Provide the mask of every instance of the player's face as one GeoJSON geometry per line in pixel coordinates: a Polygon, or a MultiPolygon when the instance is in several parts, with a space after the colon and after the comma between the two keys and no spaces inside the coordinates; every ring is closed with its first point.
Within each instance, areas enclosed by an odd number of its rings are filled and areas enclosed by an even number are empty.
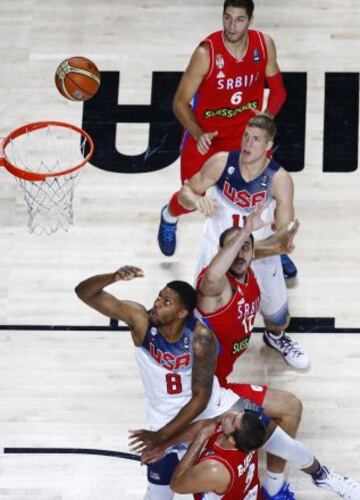
{"type": "Polygon", "coordinates": [[[263,158],[266,158],[267,151],[271,149],[272,145],[272,141],[269,138],[266,131],[262,129],[255,127],[247,127],[244,132],[241,147],[241,160],[246,163],[253,163],[263,158]]]}
{"type": "MultiPolygon", "coordinates": [[[[247,238],[240,249],[237,255],[230,268],[230,271],[235,277],[240,279],[244,277],[251,263],[253,256],[253,248],[252,243],[250,238],[247,238]]],[[[225,239],[224,244],[228,242],[237,235],[237,230],[228,235],[225,239]]]]}
{"type": "Polygon", "coordinates": [[[223,15],[223,22],[224,36],[226,40],[230,43],[236,43],[242,40],[246,34],[248,30],[251,20],[248,16],[244,8],[234,7],[228,6],[223,15]]]}
{"type": "Polygon", "coordinates": [[[222,430],[226,437],[228,437],[234,432],[236,428],[239,429],[241,425],[241,421],[243,413],[244,412],[240,412],[230,411],[226,413],[225,413],[221,420],[222,430]]]}
{"type": "Polygon", "coordinates": [[[177,319],[180,319],[186,316],[186,311],[183,305],[179,299],[177,292],[167,287],[161,290],[158,296],[155,300],[153,307],[150,312],[150,316],[153,323],[158,326],[163,326],[168,324],[172,322],[177,319]]]}

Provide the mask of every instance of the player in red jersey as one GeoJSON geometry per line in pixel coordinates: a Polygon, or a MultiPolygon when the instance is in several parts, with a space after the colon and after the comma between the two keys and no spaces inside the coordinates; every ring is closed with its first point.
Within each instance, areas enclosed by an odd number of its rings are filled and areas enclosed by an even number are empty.
{"type": "MultiPolygon", "coordinates": [[[[260,489],[257,462],[257,449],[261,446],[266,447],[278,429],[272,422],[268,422],[257,412],[245,410],[227,412],[219,418],[207,421],[203,420],[191,425],[181,436],[182,441],[191,441],[190,446],[172,475],[171,486],[174,491],[181,494],[193,493],[196,500],[269,500],[267,494],[260,489]]],[[[311,477],[313,484],[344,499],[351,500],[359,499],[360,489],[360,484],[352,479],[329,471],[326,467],[321,465],[314,455],[303,445],[299,441],[289,439],[288,444],[298,448],[300,453],[289,454],[285,452],[294,466],[311,477]]],[[[295,500],[295,495],[289,496],[275,496],[276,500],[281,500],[286,498],[295,500]]]]}
{"type": "MultiPolygon", "coordinates": [[[[260,303],[260,289],[250,265],[254,256],[254,239],[251,232],[257,231],[266,225],[261,218],[261,214],[267,209],[259,204],[247,218],[244,228],[231,227],[223,232],[220,237],[220,249],[209,265],[202,270],[197,280],[197,307],[203,319],[216,336],[219,343],[219,353],[217,359],[216,374],[221,385],[225,387],[233,387],[227,381],[236,359],[243,354],[248,347],[252,330],[260,303]]],[[[295,437],[301,418],[301,402],[291,393],[261,386],[255,386],[248,384],[241,384],[241,392],[237,383],[237,394],[254,401],[254,395],[257,404],[263,406],[265,412],[272,418],[291,436],[295,437]]],[[[280,498],[292,498],[292,494],[284,478],[285,461],[271,455],[268,458],[264,487],[271,497],[280,498]]],[[[274,235],[268,239],[279,238],[278,250],[291,252],[294,246],[293,241],[299,225],[297,221],[290,230],[285,229],[281,230],[281,237],[274,235]]],[[[265,240],[261,243],[261,254],[258,248],[258,255],[263,256],[266,244],[274,252],[277,246],[265,240]]]]}
{"type": "Polygon", "coordinates": [[[201,492],[194,495],[195,500],[203,500],[220,498],[224,500],[255,500],[261,498],[261,488],[258,473],[258,456],[257,449],[265,443],[267,434],[266,427],[260,418],[253,412],[246,411],[241,413],[229,412],[222,416],[218,425],[213,421],[200,423],[196,426],[201,427],[197,434],[193,431],[194,437],[187,454],[175,470],[172,480],[171,485],[176,492],[181,493],[185,490],[192,493],[201,492]]]}
{"type": "MultiPolygon", "coordinates": [[[[262,110],[265,83],[269,87],[270,91],[265,112],[272,116],[276,115],[287,98],[277,60],[275,45],[271,37],[263,33],[249,28],[252,22],[254,7],[253,0],[225,0],[223,12],[223,30],[210,34],[195,50],[179,84],[173,104],[175,114],[185,129],[181,146],[181,179],[182,183],[189,179],[199,171],[207,159],[217,152],[238,150],[246,124],[251,117],[262,110]]],[[[169,256],[174,255],[176,244],[176,227],[177,217],[187,211],[177,201],[176,192],[172,197],[169,204],[162,209],[161,220],[158,237],[159,246],[163,254],[169,256]]],[[[295,276],[297,270],[291,260],[284,255],[283,261],[285,277],[295,276]]]]}
{"type": "Polygon", "coordinates": [[[220,249],[209,265],[200,272],[197,281],[198,302],[197,307],[203,318],[209,326],[216,334],[220,347],[220,352],[218,356],[216,374],[222,386],[227,386],[227,377],[231,374],[235,360],[244,353],[248,346],[256,315],[259,310],[261,293],[251,265],[253,258],[259,258],[284,251],[291,253],[294,247],[293,242],[300,223],[296,220],[290,229],[285,228],[264,240],[258,241],[258,245],[254,248],[254,239],[252,233],[265,223],[256,221],[262,209],[259,205],[247,219],[244,228],[230,227],[221,233],[219,241],[220,249]]]}

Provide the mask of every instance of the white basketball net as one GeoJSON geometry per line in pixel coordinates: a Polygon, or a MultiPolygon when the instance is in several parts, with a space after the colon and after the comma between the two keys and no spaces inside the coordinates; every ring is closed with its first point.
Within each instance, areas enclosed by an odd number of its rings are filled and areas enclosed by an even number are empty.
{"type": "MultiPolygon", "coordinates": [[[[75,130],[57,125],[49,124],[43,128],[31,131],[10,140],[5,151],[6,158],[15,166],[25,171],[33,173],[49,174],[66,170],[81,164],[84,160],[87,151],[85,152],[88,142],[85,137],[75,130]]],[[[51,234],[59,229],[68,230],[70,224],[73,224],[73,202],[74,190],[79,180],[83,168],[79,168],[66,174],[47,177],[42,181],[26,180],[20,177],[16,177],[19,184],[24,191],[24,195],[28,210],[28,226],[31,233],[40,234],[51,234]]]]}

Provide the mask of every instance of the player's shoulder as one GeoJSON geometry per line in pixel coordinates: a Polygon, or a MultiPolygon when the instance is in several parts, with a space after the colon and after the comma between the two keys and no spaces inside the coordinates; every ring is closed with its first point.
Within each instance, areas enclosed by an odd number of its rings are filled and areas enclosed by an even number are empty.
{"type": "Polygon", "coordinates": [[[275,50],[276,48],[274,39],[268,34],[266,33],[261,32],[262,35],[268,52],[272,54],[275,50]]]}
{"type": "Polygon", "coordinates": [[[208,348],[211,346],[217,345],[217,341],[215,336],[213,332],[200,320],[198,320],[195,327],[194,338],[194,350],[198,350],[198,354],[208,351],[208,348]]]}
{"type": "Polygon", "coordinates": [[[278,164],[278,168],[274,175],[274,180],[276,180],[276,182],[288,182],[292,180],[292,178],[290,174],[282,165],[278,164]]]}

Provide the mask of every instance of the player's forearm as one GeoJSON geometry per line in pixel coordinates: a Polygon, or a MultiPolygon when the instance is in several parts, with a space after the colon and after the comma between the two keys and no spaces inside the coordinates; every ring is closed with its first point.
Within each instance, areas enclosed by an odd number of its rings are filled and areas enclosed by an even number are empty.
{"type": "Polygon", "coordinates": [[[183,457],[177,466],[172,476],[170,486],[173,491],[178,493],[182,493],[180,482],[181,484],[182,475],[190,468],[194,465],[196,461],[199,457],[205,443],[205,439],[196,439],[191,443],[191,444],[183,457]]]}
{"type": "Polygon", "coordinates": [[[192,111],[191,106],[187,103],[180,101],[175,98],[173,106],[173,110],[176,117],[183,127],[190,133],[193,138],[197,141],[198,139],[204,132],[197,122],[194,114],[192,111]]]}
{"type": "Polygon", "coordinates": [[[116,281],[115,276],[116,273],[108,273],[110,274],[105,274],[93,276],[83,281],[76,286],[75,292],[80,299],[87,303],[88,302],[95,297],[107,286],[114,283],[116,281]]]}
{"type": "Polygon", "coordinates": [[[206,273],[206,277],[211,281],[216,282],[220,280],[230,268],[234,261],[240,249],[244,243],[249,237],[251,234],[244,229],[242,231],[237,233],[235,237],[219,251],[217,255],[214,257],[209,266],[206,273]]]}
{"type": "Polygon", "coordinates": [[[263,240],[256,241],[255,246],[255,251],[254,260],[268,257],[280,254],[282,253],[282,249],[278,239],[276,233],[263,240]]]}
{"type": "Polygon", "coordinates": [[[185,208],[189,210],[193,210],[197,208],[197,200],[202,197],[201,196],[201,195],[196,194],[188,184],[183,184],[183,185],[180,191],[179,190],[178,199],[179,203],[185,208]]]}
{"type": "Polygon", "coordinates": [[[266,77],[266,81],[268,85],[269,89],[269,94],[266,111],[273,116],[276,116],[279,112],[286,100],[287,96],[286,90],[284,86],[282,76],[280,70],[274,74],[266,77]]]}
{"type": "MultiPolygon", "coordinates": [[[[202,392],[199,396],[194,396],[180,411],[171,421],[159,430],[163,439],[167,443],[174,440],[175,437],[178,438],[179,434],[184,430],[186,426],[190,423],[204,411],[210,398],[211,390],[202,392]]],[[[178,440],[174,442],[179,442],[178,440]]]]}

